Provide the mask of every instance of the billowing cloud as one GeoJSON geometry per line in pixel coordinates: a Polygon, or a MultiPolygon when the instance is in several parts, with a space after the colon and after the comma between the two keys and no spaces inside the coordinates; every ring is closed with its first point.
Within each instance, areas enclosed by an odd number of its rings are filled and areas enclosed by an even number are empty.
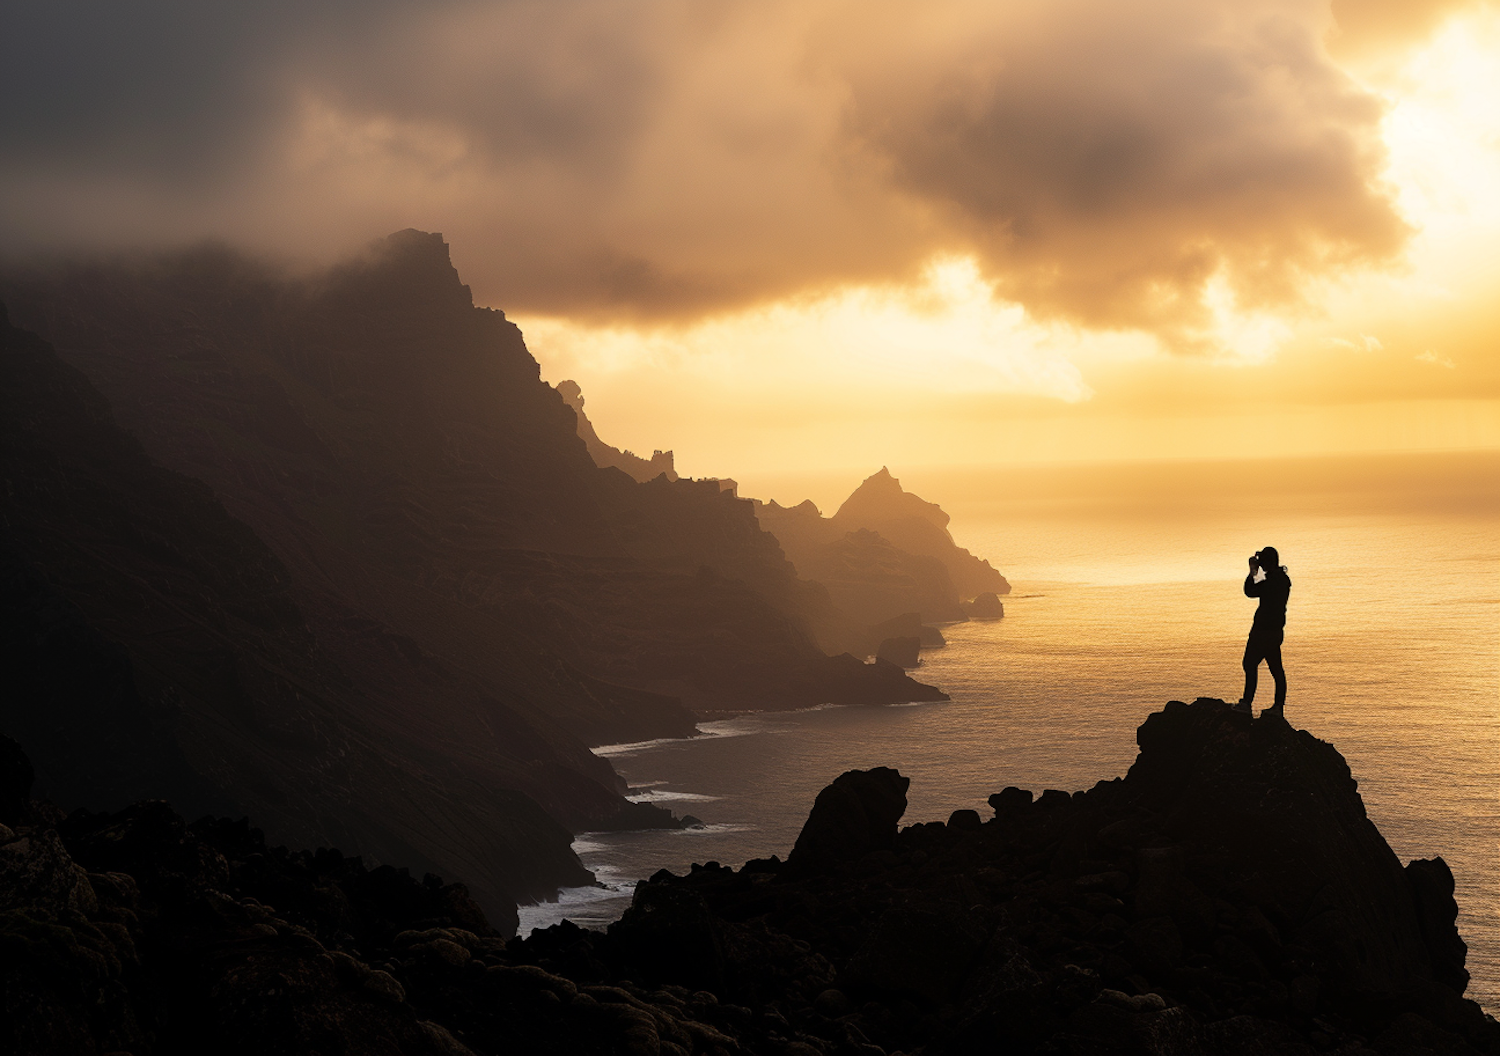
{"type": "Polygon", "coordinates": [[[1420,42],[1447,18],[1463,10],[1480,7],[1486,0],[1330,0],[1334,24],[1328,38],[1331,49],[1339,56],[1363,56],[1368,53],[1420,42]]]}
{"type": "Polygon", "coordinates": [[[1183,348],[1200,344],[1227,301],[1244,313],[1297,302],[1307,280],[1393,260],[1409,233],[1381,183],[1380,103],[1332,64],[1322,44],[1332,24],[1326,5],[1312,0],[1063,0],[1057,3],[898,0],[692,3],[687,0],[448,0],[422,5],[331,0],[214,6],[170,0],[16,0],[0,16],[0,239],[13,248],[185,240],[210,234],[289,254],[328,256],[400,226],[444,231],[479,298],[515,311],[606,321],[679,321],[856,286],[919,280],[934,258],[971,256],[993,288],[1037,318],[1108,329],[1146,329],[1183,348]]]}

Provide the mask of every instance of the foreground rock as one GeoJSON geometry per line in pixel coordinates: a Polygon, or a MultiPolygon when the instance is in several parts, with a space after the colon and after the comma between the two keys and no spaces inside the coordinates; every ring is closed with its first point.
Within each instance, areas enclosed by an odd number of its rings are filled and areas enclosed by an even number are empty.
{"type": "Polygon", "coordinates": [[[1005,789],[991,797],[992,818],[973,810],[899,830],[909,781],[887,768],[845,773],[821,793],[788,861],[755,859],[737,870],[711,863],[641,883],[628,913],[604,934],[565,924],[507,943],[492,936],[460,889],[361,866],[332,852],[298,856],[266,849],[247,825],[205,821],[186,827],[160,805],[144,804],[118,815],[53,818],[31,806],[3,837],[7,950],[0,1031],[5,1051],[590,1053],[940,1054],[1471,1054],[1500,1053],[1500,1026],[1461,995],[1467,980],[1449,871],[1439,858],[1402,866],[1366,816],[1347,765],[1332,747],[1276,718],[1247,719],[1219,700],[1171,704],[1140,727],[1140,757],[1127,776],[1076,794],[1005,789]]]}
{"type": "Polygon", "coordinates": [[[1402,866],[1366,815],[1348,766],[1331,746],[1276,719],[1239,717],[1223,701],[1205,700],[1172,704],[1141,726],[1139,759],[1127,776],[1076,794],[1005,789],[991,797],[991,819],[971,810],[896,831],[906,780],[888,769],[845,774],[822,793],[789,861],[757,860],[736,871],[709,863],[680,878],[663,872],[638,888],[633,909],[604,935],[557,927],[511,947],[553,971],[592,971],[594,980],[713,989],[719,1007],[742,1006],[743,1044],[753,1051],[979,1053],[1500,1053],[1500,1027],[1462,994],[1467,978],[1450,873],[1440,858],[1402,866]]]}

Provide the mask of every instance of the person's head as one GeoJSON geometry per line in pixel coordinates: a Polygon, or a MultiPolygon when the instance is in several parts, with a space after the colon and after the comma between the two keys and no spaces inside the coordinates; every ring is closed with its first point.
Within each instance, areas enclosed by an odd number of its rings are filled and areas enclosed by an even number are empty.
{"type": "Polygon", "coordinates": [[[1277,550],[1273,547],[1265,547],[1258,553],[1258,564],[1263,568],[1268,570],[1280,567],[1279,555],[1277,550]]]}

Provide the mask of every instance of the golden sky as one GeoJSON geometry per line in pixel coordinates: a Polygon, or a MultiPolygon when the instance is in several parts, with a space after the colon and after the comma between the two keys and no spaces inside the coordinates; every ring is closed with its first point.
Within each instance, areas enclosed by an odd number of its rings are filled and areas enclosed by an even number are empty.
{"type": "Polygon", "coordinates": [[[224,239],[288,259],[328,259],[403,226],[443,231],[476,298],[518,321],[548,380],[578,379],[602,437],[622,447],[674,448],[685,473],[742,476],[788,469],[1500,447],[1500,7],[1496,3],[1328,0],[923,0],[433,2],[269,2],[250,12],[150,0],[128,9],[98,0],[26,1],[0,16],[0,235],[11,252],[224,239]]]}

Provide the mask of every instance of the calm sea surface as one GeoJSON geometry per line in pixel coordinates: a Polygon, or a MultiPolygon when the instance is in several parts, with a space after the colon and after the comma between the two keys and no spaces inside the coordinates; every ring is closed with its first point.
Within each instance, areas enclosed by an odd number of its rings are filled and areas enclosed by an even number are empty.
{"type": "MultiPolygon", "coordinates": [[[[787,853],[817,792],[843,770],[890,764],[912,778],[907,822],[942,819],[959,806],[987,812],[986,797],[1006,785],[1076,790],[1124,773],[1135,756],[1135,727],[1169,699],[1238,698],[1242,680],[1238,661],[1255,603],[1239,592],[1248,554],[1276,545],[1294,580],[1284,653],[1290,684],[1287,720],[1335,744],[1350,763],[1371,816],[1401,858],[1443,856],[1457,874],[1460,930],[1470,945],[1471,997],[1500,1012],[1500,455],[1448,455],[1405,458],[926,472],[903,474],[903,484],[948,509],[958,543],[992,560],[1013,582],[1004,620],[948,626],[948,647],[926,653],[917,677],[949,692],[951,703],[752,715],[706,724],[699,739],[600,748],[645,799],[703,819],[703,830],[581,836],[574,846],[603,886],[568,890],[558,903],[521,908],[523,930],[565,918],[601,927],[624,911],[635,879],[709,859],[736,865],[751,857],[787,853]]],[[[1263,673],[1258,709],[1270,703],[1270,679],[1263,673]]]]}

